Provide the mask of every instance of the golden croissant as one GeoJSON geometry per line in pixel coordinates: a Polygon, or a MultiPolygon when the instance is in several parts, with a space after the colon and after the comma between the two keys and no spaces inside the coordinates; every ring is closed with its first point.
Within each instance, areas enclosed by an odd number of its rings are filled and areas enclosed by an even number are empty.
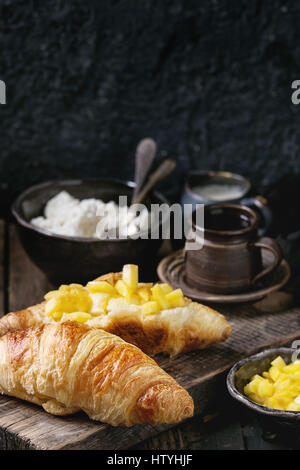
{"type": "Polygon", "coordinates": [[[112,273],[102,276],[91,282],[85,287],[75,284],[68,286],[61,286],[59,290],[48,293],[45,302],[18,312],[9,313],[0,320],[0,336],[7,332],[31,326],[52,322],[62,322],[68,320],[76,320],[120,336],[124,340],[137,346],[150,355],[164,353],[173,356],[182,352],[206,348],[212,344],[221,342],[227,339],[231,333],[231,326],[223,315],[208,307],[192,301],[183,296],[180,289],[174,290],[166,284],[139,283],[137,278],[124,280],[124,269],[135,265],[125,265],[122,273],[112,273]]]}
{"type": "Polygon", "coordinates": [[[175,423],[193,415],[193,401],[189,394],[170,376],[165,372],[150,358],[135,346],[127,343],[120,338],[104,331],[74,322],[48,324],[8,333],[0,338],[0,393],[20,398],[42,406],[47,412],[57,415],[66,415],[82,410],[92,419],[108,423],[114,426],[122,425],[127,426],[142,423],[154,425],[161,423],[175,423]]]}

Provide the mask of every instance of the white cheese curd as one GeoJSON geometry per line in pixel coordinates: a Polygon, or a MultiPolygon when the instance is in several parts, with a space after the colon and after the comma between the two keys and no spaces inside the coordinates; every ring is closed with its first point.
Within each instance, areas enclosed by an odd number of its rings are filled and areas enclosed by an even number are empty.
{"type": "Polygon", "coordinates": [[[78,237],[99,238],[105,238],[105,235],[108,231],[114,237],[125,237],[133,235],[147,227],[149,214],[146,208],[138,215],[129,207],[120,207],[113,201],[105,203],[101,200],[92,198],[81,200],[75,198],[66,191],[62,191],[48,201],[44,210],[44,216],[40,216],[32,219],[31,223],[40,228],[62,235],[78,237]],[[105,218],[105,223],[102,228],[98,223],[105,218]]]}

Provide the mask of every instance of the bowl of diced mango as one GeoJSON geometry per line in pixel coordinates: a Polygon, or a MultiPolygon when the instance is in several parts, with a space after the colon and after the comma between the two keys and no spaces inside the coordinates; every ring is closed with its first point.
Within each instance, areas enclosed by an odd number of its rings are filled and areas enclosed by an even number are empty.
{"type": "Polygon", "coordinates": [[[295,353],[295,349],[282,347],[278,348],[269,349],[244,359],[238,362],[232,367],[227,376],[227,387],[231,396],[249,408],[261,414],[272,417],[282,424],[291,424],[300,423],[300,359],[293,360],[293,353],[295,353]]]}

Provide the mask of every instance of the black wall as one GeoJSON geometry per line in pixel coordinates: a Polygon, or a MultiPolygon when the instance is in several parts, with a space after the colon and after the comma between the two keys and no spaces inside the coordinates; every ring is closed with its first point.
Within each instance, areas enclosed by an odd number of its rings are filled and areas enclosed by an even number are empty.
{"type": "Polygon", "coordinates": [[[291,103],[291,81],[300,78],[300,3],[296,1],[267,0],[100,0],[92,2],[80,0],[0,0],[0,78],[7,84],[7,104],[0,106],[0,122],[1,207],[7,207],[18,192],[33,183],[52,178],[87,176],[119,176],[132,179],[135,147],[140,137],[151,136],[158,140],[160,155],[176,158],[179,164],[177,173],[169,182],[167,191],[174,194],[183,173],[190,168],[226,169],[248,175],[258,187],[273,181],[284,173],[299,171],[300,123],[300,108],[291,103]]]}

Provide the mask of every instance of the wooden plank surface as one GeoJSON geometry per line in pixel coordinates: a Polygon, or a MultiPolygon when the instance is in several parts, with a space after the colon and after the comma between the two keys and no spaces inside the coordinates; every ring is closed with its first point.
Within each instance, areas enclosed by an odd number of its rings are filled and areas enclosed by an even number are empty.
{"type": "Polygon", "coordinates": [[[43,294],[52,289],[52,287],[46,277],[31,261],[25,253],[18,239],[15,226],[11,225],[8,229],[9,237],[9,266],[8,283],[9,287],[8,296],[8,305],[10,311],[16,311],[38,303],[43,299],[43,294]]]}
{"type": "Polygon", "coordinates": [[[6,263],[5,248],[6,232],[6,228],[5,224],[3,220],[0,220],[0,317],[5,313],[6,305],[5,306],[6,296],[6,286],[5,286],[7,270],[6,263]]]}
{"type": "MultiPolygon", "coordinates": [[[[282,313],[266,313],[250,305],[236,306],[222,309],[233,326],[233,336],[226,342],[204,351],[193,352],[171,359],[161,356],[156,356],[157,362],[191,393],[195,401],[195,413],[202,413],[213,403],[220,385],[224,387],[224,373],[237,360],[260,349],[276,344],[284,344],[300,335],[300,309],[291,308],[282,313]]],[[[0,397],[0,447],[13,448],[58,449],[126,449],[169,428],[169,426],[160,426],[153,428],[149,426],[137,426],[128,429],[116,428],[89,420],[83,413],[63,418],[50,415],[44,412],[40,407],[8,397],[0,397]]],[[[51,288],[45,277],[30,261],[24,253],[17,239],[14,228],[11,226],[9,249],[9,291],[8,304],[9,310],[15,310],[40,301],[44,293],[51,288]]],[[[243,447],[238,423],[231,423],[227,435],[221,432],[206,443],[206,448],[214,445],[224,448],[235,444],[239,448],[243,447]]],[[[169,445],[184,446],[184,439],[177,428],[157,437],[169,445]]]]}

